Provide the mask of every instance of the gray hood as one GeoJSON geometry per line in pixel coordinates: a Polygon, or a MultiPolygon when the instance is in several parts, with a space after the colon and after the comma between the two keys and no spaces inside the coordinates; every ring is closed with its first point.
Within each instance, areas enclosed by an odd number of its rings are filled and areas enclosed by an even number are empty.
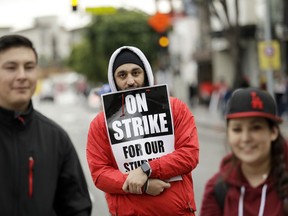
{"type": "Polygon", "coordinates": [[[128,49],[134,52],[142,61],[144,65],[146,74],[148,79],[149,86],[153,86],[154,84],[154,78],[152,70],[150,64],[147,59],[146,57],[141,50],[135,47],[129,46],[123,46],[114,51],[114,52],[110,58],[108,68],[108,81],[112,92],[116,92],[117,90],[113,75],[113,70],[112,70],[114,62],[117,56],[121,51],[123,49],[128,49]]]}

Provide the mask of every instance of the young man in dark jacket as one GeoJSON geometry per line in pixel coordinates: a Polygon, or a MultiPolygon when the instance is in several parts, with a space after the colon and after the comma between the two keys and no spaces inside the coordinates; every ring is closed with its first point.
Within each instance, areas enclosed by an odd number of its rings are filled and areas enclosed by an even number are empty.
{"type": "Polygon", "coordinates": [[[1,174],[0,181],[0,215],[27,216],[53,216],[60,215],[87,216],[91,214],[91,202],[86,182],[77,154],[71,141],[67,133],[58,125],[35,110],[34,110],[31,98],[35,89],[38,75],[37,70],[37,53],[29,39],[19,35],[8,35],[0,38],[0,170],[1,174]]]}

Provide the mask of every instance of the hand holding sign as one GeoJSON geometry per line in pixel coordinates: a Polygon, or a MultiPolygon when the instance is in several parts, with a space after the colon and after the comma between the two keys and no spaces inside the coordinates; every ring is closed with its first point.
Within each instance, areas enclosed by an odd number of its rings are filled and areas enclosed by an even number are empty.
{"type": "Polygon", "coordinates": [[[148,182],[149,180],[146,193],[153,196],[156,196],[162,193],[165,189],[170,188],[171,184],[167,182],[163,181],[159,179],[149,179],[148,182]]]}
{"type": "Polygon", "coordinates": [[[148,177],[147,176],[142,170],[139,166],[138,168],[131,171],[130,171],[126,180],[123,185],[122,189],[126,192],[128,193],[128,192],[136,194],[142,194],[142,188],[145,183],[146,182],[148,177]]]}

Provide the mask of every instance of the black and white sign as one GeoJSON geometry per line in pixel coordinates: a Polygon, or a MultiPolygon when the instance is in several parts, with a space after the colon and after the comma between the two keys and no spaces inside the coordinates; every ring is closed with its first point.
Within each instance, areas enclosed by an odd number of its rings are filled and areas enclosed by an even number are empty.
{"type": "Polygon", "coordinates": [[[128,172],[138,167],[144,162],[158,158],[174,151],[174,138],[173,121],[170,106],[167,85],[155,85],[157,86],[150,87],[138,88],[133,90],[121,91],[102,95],[102,100],[104,108],[105,117],[108,134],[113,153],[120,171],[124,172],[128,172]]]}

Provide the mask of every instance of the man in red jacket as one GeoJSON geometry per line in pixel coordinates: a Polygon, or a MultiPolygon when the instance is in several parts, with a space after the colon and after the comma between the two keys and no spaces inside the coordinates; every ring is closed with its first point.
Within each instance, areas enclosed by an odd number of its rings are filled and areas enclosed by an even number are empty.
{"type": "MultiPolygon", "coordinates": [[[[142,164],[142,165],[128,173],[124,173],[119,170],[109,140],[105,120],[104,113],[100,112],[91,123],[88,136],[87,147],[87,158],[93,180],[97,188],[105,192],[109,210],[112,215],[120,215],[157,216],[194,215],[196,208],[194,197],[193,182],[191,172],[197,166],[199,157],[199,148],[197,130],[195,124],[194,117],[187,106],[183,102],[176,98],[170,97],[170,101],[174,126],[174,151],[161,157],[142,164]],[[181,176],[182,180],[167,183],[164,179],[169,179],[176,176],[181,176]]],[[[151,67],[144,54],[137,47],[125,46],[117,49],[112,55],[109,62],[108,73],[108,79],[111,90],[114,92],[154,85],[154,79],[151,67]]]]}

